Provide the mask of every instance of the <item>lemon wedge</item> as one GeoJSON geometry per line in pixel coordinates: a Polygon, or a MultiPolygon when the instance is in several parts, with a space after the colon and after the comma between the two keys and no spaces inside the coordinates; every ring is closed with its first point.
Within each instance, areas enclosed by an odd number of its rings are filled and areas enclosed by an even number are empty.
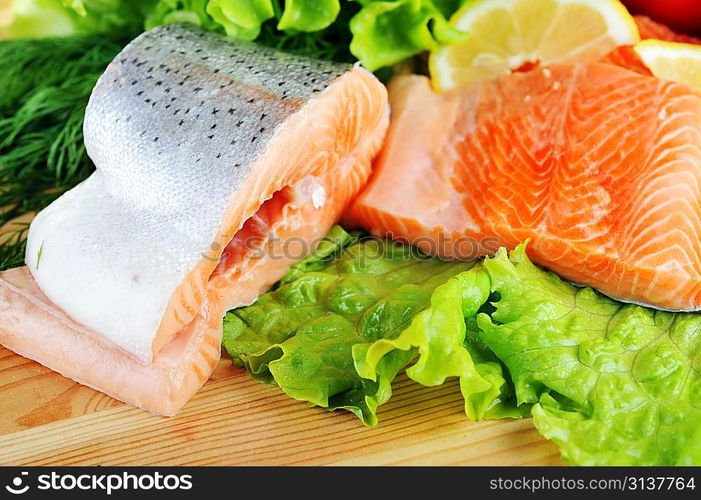
{"type": "Polygon", "coordinates": [[[432,52],[429,59],[429,66],[434,86],[437,90],[446,90],[466,85],[476,81],[487,80],[532,64],[548,65],[554,63],[581,62],[598,59],[621,45],[631,45],[639,42],[639,34],[635,20],[618,0],[476,0],[466,4],[454,14],[450,21],[453,26],[468,33],[467,39],[456,44],[443,46],[432,52]]]}
{"type": "Polygon", "coordinates": [[[634,50],[654,75],[660,78],[681,82],[701,89],[701,46],[691,44],[670,42],[650,39],[642,41],[635,45],[634,50]]]}

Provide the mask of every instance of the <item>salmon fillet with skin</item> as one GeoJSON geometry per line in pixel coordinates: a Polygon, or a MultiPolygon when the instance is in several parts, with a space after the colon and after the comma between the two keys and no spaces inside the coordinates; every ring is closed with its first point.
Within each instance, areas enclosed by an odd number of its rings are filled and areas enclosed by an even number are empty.
{"type": "Polygon", "coordinates": [[[589,285],[614,298],[672,310],[699,310],[701,301],[701,94],[689,86],[645,76],[604,62],[537,69],[526,73],[517,73],[451,93],[435,94],[424,76],[403,76],[389,86],[393,115],[388,137],[370,182],[352,208],[346,222],[379,234],[415,242],[427,252],[449,258],[469,259],[492,254],[500,245],[510,249],[529,239],[528,255],[536,262],[579,284],[589,285]]]}
{"type": "Polygon", "coordinates": [[[0,343],[86,385],[157,413],[174,414],[207,379],[218,359],[222,317],[228,309],[250,303],[281,277],[290,265],[309,254],[349,205],[369,177],[371,159],[379,149],[388,124],[387,89],[365,69],[286,54],[251,44],[233,43],[220,36],[180,25],[170,25],[145,32],[122,51],[98,81],[87,108],[84,128],[86,148],[97,169],[91,177],[42,211],[30,225],[25,268],[0,274],[3,311],[0,315],[0,343]]]}

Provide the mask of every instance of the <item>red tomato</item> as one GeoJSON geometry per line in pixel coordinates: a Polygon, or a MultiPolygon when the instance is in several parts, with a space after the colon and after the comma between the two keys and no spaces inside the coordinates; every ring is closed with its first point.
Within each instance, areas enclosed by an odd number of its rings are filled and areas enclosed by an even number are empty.
{"type": "Polygon", "coordinates": [[[677,31],[691,33],[697,33],[701,32],[701,1],[697,0],[623,0],[623,3],[634,13],[644,14],[657,21],[666,24],[677,31]]]}

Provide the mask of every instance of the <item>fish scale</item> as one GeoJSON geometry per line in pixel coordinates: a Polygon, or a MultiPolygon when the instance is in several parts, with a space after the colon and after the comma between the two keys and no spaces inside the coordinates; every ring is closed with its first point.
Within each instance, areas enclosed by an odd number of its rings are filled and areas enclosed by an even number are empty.
{"type": "MultiPolygon", "coordinates": [[[[293,55],[249,43],[227,41],[225,37],[184,25],[175,24],[156,28],[142,35],[129,44],[99,80],[86,111],[85,134],[89,154],[98,167],[114,160],[114,150],[121,150],[109,141],[131,144],[138,152],[124,151],[122,161],[131,165],[130,170],[120,169],[110,174],[127,176],[140,166],[152,174],[154,162],[162,176],[182,175],[180,162],[198,163],[206,162],[207,168],[240,179],[246,176],[261,149],[270,139],[278,126],[315,94],[326,89],[331,82],[350,69],[350,66],[293,55]],[[109,137],[104,137],[100,129],[106,116],[113,123],[109,137]],[[232,164],[242,172],[230,172],[232,164]]],[[[160,176],[143,175],[143,189],[149,192],[167,185],[160,176]]],[[[142,194],[138,191],[129,191],[131,201],[142,194]]],[[[228,197],[226,189],[221,197],[228,197]]]]}

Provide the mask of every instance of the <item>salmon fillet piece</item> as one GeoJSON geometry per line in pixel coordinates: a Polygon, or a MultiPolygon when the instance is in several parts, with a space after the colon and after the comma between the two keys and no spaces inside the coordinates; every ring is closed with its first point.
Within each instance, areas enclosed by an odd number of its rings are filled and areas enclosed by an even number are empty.
{"type": "Polygon", "coordinates": [[[36,361],[78,382],[106,393],[117,399],[157,414],[172,416],[197,392],[210,376],[220,357],[221,327],[221,306],[214,304],[204,307],[189,327],[180,332],[154,360],[150,365],[144,365],[100,336],[73,321],[41,292],[26,267],[9,270],[0,274],[0,343],[23,356],[36,361]]]}
{"type": "Polygon", "coordinates": [[[0,274],[0,343],[67,376],[127,402],[161,414],[174,414],[206,380],[218,360],[222,318],[228,309],[251,303],[282,276],[290,265],[310,254],[369,179],[372,158],[379,150],[389,122],[386,88],[364,68],[294,56],[255,45],[231,42],[220,36],[182,25],[170,25],[145,32],[124,49],[97,82],[86,111],[85,145],[97,168],[95,174],[41,212],[30,225],[25,268],[0,274]]]}
{"type": "Polygon", "coordinates": [[[689,86],[646,76],[610,64],[598,63],[556,66],[510,75],[451,93],[435,94],[424,76],[403,76],[389,86],[393,117],[387,139],[370,182],[350,211],[346,221],[374,233],[411,241],[429,253],[447,258],[469,259],[492,254],[500,245],[511,249],[530,238],[529,257],[573,282],[589,285],[614,298],[672,310],[699,310],[701,304],[701,94],[689,86]]]}

